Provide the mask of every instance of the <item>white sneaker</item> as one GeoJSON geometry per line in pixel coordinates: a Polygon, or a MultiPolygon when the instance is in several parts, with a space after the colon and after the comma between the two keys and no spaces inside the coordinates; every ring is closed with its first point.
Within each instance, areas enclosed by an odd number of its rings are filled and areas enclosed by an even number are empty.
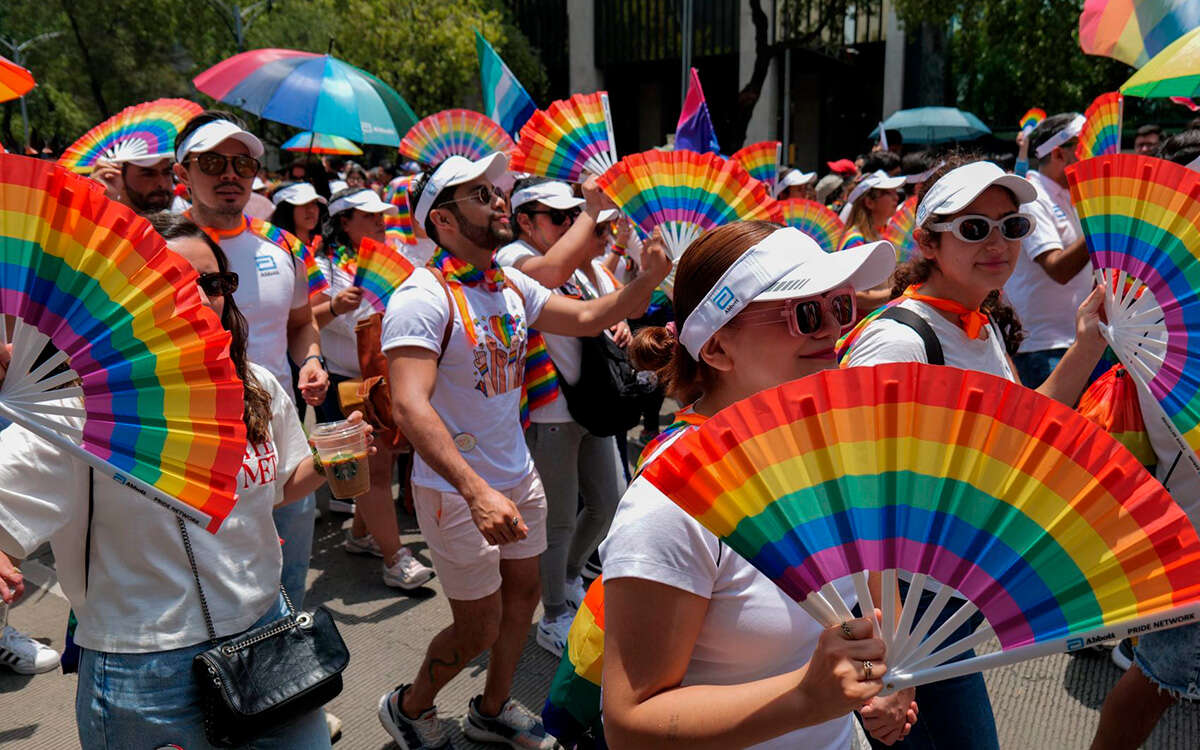
{"type": "Polygon", "coordinates": [[[548,735],[540,718],[511,699],[507,700],[498,716],[488,717],[481,713],[478,708],[482,696],[475,696],[469,703],[467,720],[463,726],[463,732],[466,737],[477,742],[504,744],[518,750],[552,750],[559,746],[554,737],[548,735]]]}
{"type": "Polygon", "coordinates": [[[378,715],[382,725],[401,750],[453,750],[453,744],[437,716],[435,708],[430,708],[415,718],[410,718],[404,715],[400,707],[404,692],[412,686],[405,684],[379,698],[378,715]]]}
{"type": "Polygon", "coordinates": [[[384,557],[378,544],[371,534],[368,533],[361,537],[355,537],[351,529],[346,529],[344,533],[345,538],[342,546],[345,551],[352,554],[368,555],[380,558],[384,557]]]}
{"type": "Polygon", "coordinates": [[[423,564],[415,558],[407,547],[401,547],[398,554],[398,559],[394,565],[388,566],[385,561],[383,568],[383,579],[385,584],[391,587],[409,590],[417,588],[426,584],[435,576],[435,571],[430,567],[423,564]]]}
{"type": "Polygon", "coordinates": [[[544,617],[539,620],[536,636],[536,642],[545,649],[561,659],[566,644],[570,628],[575,616],[574,612],[568,611],[549,621],[544,617]]]}
{"type": "Polygon", "coordinates": [[[586,589],[582,577],[578,576],[571,580],[566,581],[565,602],[573,609],[578,610],[582,604],[583,600],[586,595],[586,589]]]}
{"type": "Polygon", "coordinates": [[[5,626],[0,633],[0,663],[18,673],[29,675],[46,672],[57,668],[61,660],[58,652],[9,626],[5,626]]]}

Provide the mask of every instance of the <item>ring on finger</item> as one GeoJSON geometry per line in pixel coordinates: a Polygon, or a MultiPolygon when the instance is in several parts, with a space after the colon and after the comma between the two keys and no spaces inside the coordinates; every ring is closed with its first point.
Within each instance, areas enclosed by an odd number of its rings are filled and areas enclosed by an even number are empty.
{"type": "Polygon", "coordinates": [[[845,638],[850,640],[854,640],[854,636],[852,631],[847,621],[843,621],[840,626],[843,634],[845,638]]]}
{"type": "Polygon", "coordinates": [[[872,672],[873,666],[871,660],[863,660],[864,678],[866,681],[870,681],[872,678],[872,672]]]}
{"type": "Polygon", "coordinates": [[[510,520],[510,524],[514,529],[518,527],[521,522],[520,516],[515,516],[510,520]]]}

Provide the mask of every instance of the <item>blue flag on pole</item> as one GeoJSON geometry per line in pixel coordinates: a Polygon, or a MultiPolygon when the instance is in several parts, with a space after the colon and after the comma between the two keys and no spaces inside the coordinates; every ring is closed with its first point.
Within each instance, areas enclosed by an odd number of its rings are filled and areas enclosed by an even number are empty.
{"type": "Polygon", "coordinates": [[[702,88],[695,68],[690,68],[690,83],[682,110],[677,125],[674,143],[674,148],[678,150],[689,150],[699,153],[720,152],[717,140],[702,88]]]}
{"type": "Polygon", "coordinates": [[[483,36],[475,30],[476,46],[480,64],[481,81],[485,113],[516,140],[521,128],[537,109],[534,101],[500,57],[483,36]]]}

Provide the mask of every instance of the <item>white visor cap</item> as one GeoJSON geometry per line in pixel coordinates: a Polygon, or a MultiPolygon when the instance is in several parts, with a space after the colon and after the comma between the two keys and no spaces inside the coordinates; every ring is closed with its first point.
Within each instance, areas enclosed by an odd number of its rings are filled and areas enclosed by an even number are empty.
{"type": "Polygon", "coordinates": [[[929,188],[917,208],[915,218],[916,226],[923,226],[931,216],[954,214],[966,208],[990,186],[999,186],[1009,189],[1015,195],[1018,205],[1036,201],[1037,193],[1033,185],[1024,178],[1008,173],[992,162],[978,161],[958,167],[946,173],[929,188]]]}
{"type": "Polygon", "coordinates": [[[714,334],[752,302],[782,300],[818,295],[847,284],[858,290],[872,288],[889,278],[896,266],[896,251],[890,242],[882,241],[857,246],[835,253],[827,253],[811,238],[796,228],[780,228],[741,255],[726,271],[686,320],[679,334],[679,341],[697,362],[701,348],[714,334]]]}
{"type": "Polygon", "coordinates": [[[247,147],[249,155],[257,159],[264,154],[264,146],[257,137],[230,121],[221,119],[204,124],[191,133],[178,147],[175,154],[176,161],[183,162],[189,153],[204,152],[212,150],[226,140],[232,139],[241,142],[247,147]]]}
{"type": "Polygon", "coordinates": [[[433,204],[440,193],[447,188],[471,181],[481,176],[485,176],[494,183],[506,174],[509,160],[507,154],[500,152],[495,152],[476,161],[457,155],[451,156],[444,160],[431,175],[415,202],[412,213],[414,222],[423,227],[433,204]]]}
{"type": "Polygon", "coordinates": [[[567,210],[585,205],[586,200],[575,196],[570,186],[563,182],[557,180],[532,185],[514,192],[511,197],[511,207],[514,211],[523,205],[534,202],[540,203],[552,209],[567,210]]]}
{"type": "Polygon", "coordinates": [[[352,193],[338,198],[328,207],[331,216],[350,210],[356,209],[369,213],[398,213],[398,207],[381,199],[371,188],[362,188],[352,193]]]}
{"type": "Polygon", "coordinates": [[[275,205],[285,202],[295,206],[305,205],[314,201],[327,205],[327,200],[318,194],[312,184],[307,182],[299,182],[282,187],[275,192],[271,199],[275,205]]]}
{"type": "Polygon", "coordinates": [[[781,194],[788,188],[794,186],[802,186],[811,184],[815,182],[817,178],[817,172],[802,172],[797,169],[789,169],[779,180],[776,185],[774,191],[775,197],[781,194]]]}

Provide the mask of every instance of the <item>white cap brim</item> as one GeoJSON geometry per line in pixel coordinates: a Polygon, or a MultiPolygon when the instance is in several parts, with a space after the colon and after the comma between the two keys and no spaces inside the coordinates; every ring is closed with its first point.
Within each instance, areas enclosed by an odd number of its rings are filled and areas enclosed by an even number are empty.
{"type": "Polygon", "coordinates": [[[257,159],[264,154],[264,146],[257,137],[228,120],[215,120],[201,126],[191,133],[176,149],[176,161],[183,162],[188,153],[197,153],[211,151],[227,140],[233,140],[243,143],[247,148],[249,155],[257,159]]]}
{"type": "Polygon", "coordinates": [[[315,188],[310,183],[304,182],[285,186],[278,189],[271,198],[276,206],[283,202],[296,206],[305,205],[315,201],[327,205],[327,200],[316,192],[315,188]]]}
{"type": "Polygon", "coordinates": [[[457,155],[451,156],[444,160],[433,173],[419,196],[413,209],[413,220],[423,227],[434,202],[439,194],[445,189],[471,181],[481,176],[485,176],[493,183],[507,173],[509,159],[508,154],[501,152],[495,152],[476,161],[457,155]]]}
{"type": "Polygon", "coordinates": [[[574,195],[571,187],[564,182],[554,180],[531,185],[518,190],[511,195],[510,200],[511,209],[515,210],[530,203],[539,203],[552,209],[567,210],[581,206],[587,201],[574,195]]]}
{"type": "Polygon", "coordinates": [[[993,162],[977,161],[958,167],[944,174],[926,193],[917,208],[915,220],[917,226],[923,226],[931,216],[943,216],[957,213],[965,209],[990,187],[997,186],[1010,189],[1019,204],[1032,203],[1037,197],[1037,191],[1029,181],[1022,177],[1007,173],[993,162]]]}
{"type": "Polygon", "coordinates": [[[620,213],[618,209],[604,209],[598,213],[595,222],[597,224],[602,224],[616,219],[619,217],[620,213]]]}
{"type": "Polygon", "coordinates": [[[808,259],[755,297],[753,301],[774,301],[821,294],[848,284],[856,290],[864,290],[874,288],[888,279],[896,268],[896,250],[889,241],[878,241],[848,248],[834,253],[825,253],[819,258],[808,259]]]}
{"type": "Polygon", "coordinates": [[[398,213],[398,207],[381,199],[374,191],[368,188],[363,188],[355,192],[335,199],[329,207],[330,216],[350,210],[358,210],[368,213],[398,213]]]}

